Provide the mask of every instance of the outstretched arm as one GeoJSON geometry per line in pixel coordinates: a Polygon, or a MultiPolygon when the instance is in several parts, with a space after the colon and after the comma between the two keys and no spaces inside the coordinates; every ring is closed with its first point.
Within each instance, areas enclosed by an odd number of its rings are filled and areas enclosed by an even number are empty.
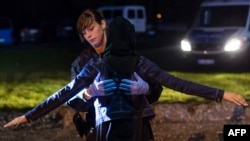
{"type": "Polygon", "coordinates": [[[23,115],[18,117],[17,117],[11,121],[7,123],[3,126],[5,128],[10,127],[16,125],[18,125],[28,122],[27,117],[26,119],[25,115],[23,115]]]}
{"type": "Polygon", "coordinates": [[[197,83],[182,79],[168,73],[160,68],[155,64],[149,60],[141,56],[137,70],[138,74],[142,76],[147,75],[145,76],[146,80],[151,80],[160,84],[166,87],[185,94],[193,95],[205,98],[209,100],[214,100],[218,102],[222,100],[226,100],[234,103],[238,105],[248,106],[248,104],[244,98],[239,94],[234,92],[230,92],[220,89],[207,86],[197,83]]]}

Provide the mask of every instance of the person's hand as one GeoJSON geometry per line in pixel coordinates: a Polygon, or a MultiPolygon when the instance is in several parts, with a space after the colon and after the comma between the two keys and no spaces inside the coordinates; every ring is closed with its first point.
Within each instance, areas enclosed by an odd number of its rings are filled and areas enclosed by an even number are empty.
{"type": "Polygon", "coordinates": [[[85,90],[85,95],[90,98],[98,96],[102,96],[114,94],[114,93],[117,88],[117,86],[114,80],[113,79],[101,80],[100,79],[100,72],[95,79],[93,83],[93,84],[90,85],[88,89],[85,90]]]}
{"type": "Polygon", "coordinates": [[[27,122],[28,121],[24,115],[17,117],[11,121],[7,123],[2,127],[7,128],[15,125],[16,126],[27,122]]]}
{"type": "Polygon", "coordinates": [[[135,79],[135,80],[126,79],[122,79],[119,85],[119,89],[123,91],[124,93],[130,95],[128,94],[136,95],[145,94],[149,91],[149,87],[148,83],[143,80],[137,73],[134,73],[135,79]]]}
{"type": "Polygon", "coordinates": [[[236,93],[232,92],[224,92],[223,99],[234,103],[238,105],[248,106],[248,104],[246,100],[240,95],[236,93]]]}

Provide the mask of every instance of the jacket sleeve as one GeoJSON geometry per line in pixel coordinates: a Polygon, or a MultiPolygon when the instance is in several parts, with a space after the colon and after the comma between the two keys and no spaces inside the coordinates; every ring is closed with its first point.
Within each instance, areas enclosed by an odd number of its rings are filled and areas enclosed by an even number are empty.
{"type": "Polygon", "coordinates": [[[91,46],[87,46],[86,44],[86,46],[82,51],[80,55],[72,62],[71,67],[71,79],[73,79],[79,74],[81,70],[84,66],[84,65],[88,63],[89,60],[95,56],[96,56],[96,53],[91,46]]]}
{"type": "Polygon", "coordinates": [[[166,87],[186,94],[193,95],[205,98],[210,100],[214,100],[218,102],[222,100],[224,92],[224,90],[219,89],[203,85],[193,82],[176,77],[168,73],[160,68],[155,64],[149,60],[141,56],[138,64],[137,69],[138,74],[142,76],[147,75],[142,78],[146,78],[146,81],[150,81],[158,83],[166,87]]]}
{"type": "Polygon", "coordinates": [[[36,120],[37,119],[45,115],[56,108],[63,104],[68,100],[74,96],[80,91],[84,88],[88,87],[93,81],[97,74],[97,70],[92,67],[91,65],[87,64],[82,70],[76,78],[59,90],[45,100],[37,106],[26,113],[25,115],[28,121],[36,120]]]}
{"type": "MultiPolygon", "coordinates": [[[[88,61],[95,56],[97,56],[96,52],[93,49],[93,47],[86,45],[85,49],[83,49],[80,55],[72,62],[71,67],[71,79],[73,79],[79,74],[81,70],[88,61]]],[[[78,111],[84,112],[88,110],[90,105],[91,104],[87,101],[83,101],[85,100],[79,97],[75,96],[66,102],[66,103],[68,106],[78,111]]]]}
{"type": "Polygon", "coordinates": [[[80,92],[75,96],[71,98],[71,99],[66,102],[67,105],[75,110],[80,112],[84,112],[89,111],[87,110],[91,107],[92,103],[91,100],[86,100],[83,96],[83,91],[80,92]]]}

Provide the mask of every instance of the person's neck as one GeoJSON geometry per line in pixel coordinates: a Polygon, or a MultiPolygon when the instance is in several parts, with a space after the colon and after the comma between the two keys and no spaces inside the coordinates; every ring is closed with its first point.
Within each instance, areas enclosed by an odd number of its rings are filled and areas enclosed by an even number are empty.
{"type": "Polygon", "coordinates": [[[104,51],[105,46],[100,46],[96,48],[95,49],[96,53],[99,54],[103,53],[104,51]]]}
{"type": "Polygon", "coordinates": [[[106,44],[106,34],[104,34],[104,38],[102,43],[99,47],[95,48],[96,53],[100,55],[101,54],[104,52],[106,44]]]}

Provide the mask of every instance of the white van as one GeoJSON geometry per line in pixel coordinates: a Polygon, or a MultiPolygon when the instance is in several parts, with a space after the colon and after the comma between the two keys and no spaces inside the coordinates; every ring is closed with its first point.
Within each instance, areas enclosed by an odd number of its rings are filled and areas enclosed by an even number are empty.
{"type": "Polygon", "coordinates": [[[146,31],[146,20],[147,22],[146,15],[146,11],[144,6],[136,5],[128,5],[124,6],[103,6],[98,8],[98,11],[102,13],[103,17],[104,16],[108,23],[110,22],[112,18],[117,16],[121,16],[125,18],[131,22],[134,26],[137,33],[145,33],[146,31]]]}
{"type": "Polygon", "coordinates": [[[191,58],[196,64],[201,65],[213,65],[218,64],[223,65],[227,64],[236,65],[249,65],[250,46],[250,0],[205,0],[201,4],[192,28],[188,31],[184,38],[181,42],[181,49],[184,55],[187,59],[191,58]]]}

